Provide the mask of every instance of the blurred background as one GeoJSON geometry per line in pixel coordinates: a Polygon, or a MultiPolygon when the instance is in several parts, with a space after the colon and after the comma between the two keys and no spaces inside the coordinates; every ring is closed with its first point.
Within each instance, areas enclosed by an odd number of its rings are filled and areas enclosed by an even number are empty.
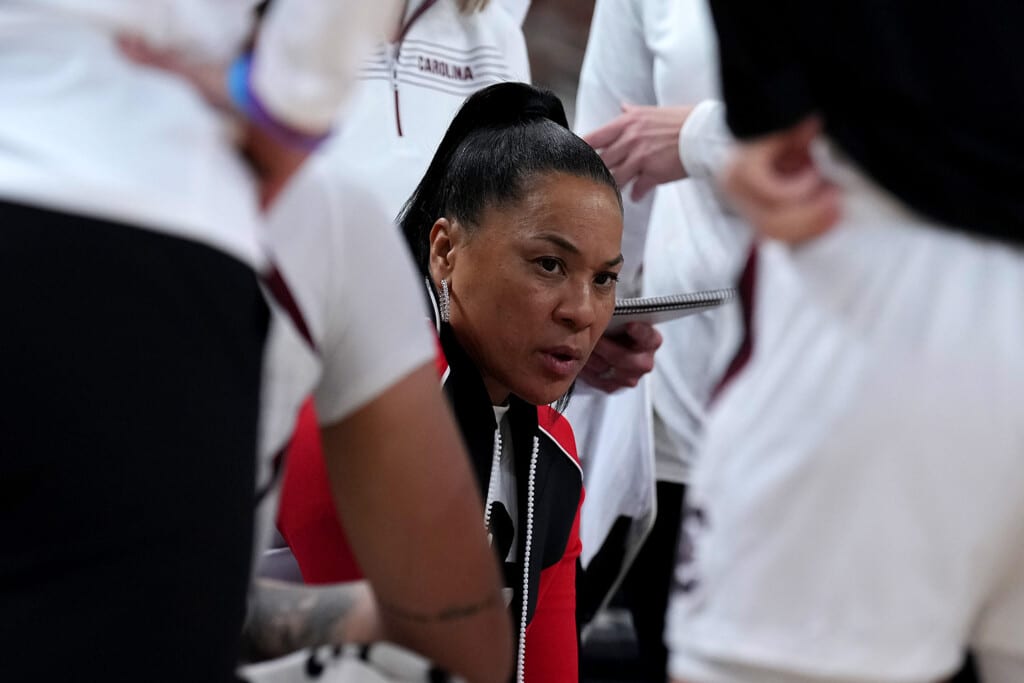
{"type": "Polygon", "coordinates": [[[576,91],[594,5],[593,0],[532,0],[531,8],[524,24],[524,31],[529,51],[533,80],[536,85],[551,89],[563,100],[570,123],[574,121],[576,91]]]}

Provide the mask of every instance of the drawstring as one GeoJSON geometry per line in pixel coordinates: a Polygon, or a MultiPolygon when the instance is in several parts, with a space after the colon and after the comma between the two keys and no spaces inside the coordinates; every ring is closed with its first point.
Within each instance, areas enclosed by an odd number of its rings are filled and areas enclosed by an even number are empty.
{"type": "MultiPolygon", "coordinates": [[[[527,487],[527,515],[525,535],[525,551],[522,564],[522,572],[523,576],[521,613],[517,659],[517,683],[524,683],[525,667],[525,645],[529,598],[529,584],[531,551],[534,521],[535,495],[535,480],[539,451],[539,438],[534,436],[527,487]]],[[[490,527],[492,505],[495,500],[498,474],[502,452],[502,438],[500,426],[495,430],[492,462],[484,514],[484,526],[488,533],[488,542],[492,541],[490,527]]]]}
{"type": "Polygon", "coordinates": [[[524,683],[525,667],[525,646],[528,610],[529,588],[530,560],[534,519],[535,491],[535,477],[539,451],[539,438],[534,436],[529,473],[527,496],[527,522],[525,544],[525,553],[523,561],[523,579],[522,602],[519,639],[519,649],[517,657],[517,683],[524,683]]]}

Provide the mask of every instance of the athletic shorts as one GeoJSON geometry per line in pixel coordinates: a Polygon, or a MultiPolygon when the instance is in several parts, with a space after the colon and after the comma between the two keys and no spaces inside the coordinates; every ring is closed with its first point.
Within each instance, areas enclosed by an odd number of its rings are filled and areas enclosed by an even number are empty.
{"type": "Polygon", "coordinates": [[[0,360],[0,681],[76,680],[219,683],[234,679],[252,555],[257,425],[267,310],[252,267],[206,245],[132,226],[0,201],[0,360]]]}

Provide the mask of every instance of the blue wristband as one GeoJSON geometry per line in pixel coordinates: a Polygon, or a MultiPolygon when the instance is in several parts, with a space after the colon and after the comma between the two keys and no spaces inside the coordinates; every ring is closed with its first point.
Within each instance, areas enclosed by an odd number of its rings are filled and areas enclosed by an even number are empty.
{"type": "Polygon", "coordinates": [[[313,135],[295,129],[277,120],[262,104],[252,90],[250,80],[253,59],[251,54],[242,54],[232,63],[227,72],[227,88],[230,100],[239,111],[251,122],[268,133],[280,142],[291,147],[308,151],[312,151],[327,138],[329,134],[313,135]]]}
{"type": "Polygon", "coordinates": [[[244,114],[247,118],[251,118],[252,104],[249,86],[249,75],[251,70],[252,60],[251,54],[246,53],[241,55],[232,63],[227,72],[227,88],[230,99],[237,109],[244,114]]]}

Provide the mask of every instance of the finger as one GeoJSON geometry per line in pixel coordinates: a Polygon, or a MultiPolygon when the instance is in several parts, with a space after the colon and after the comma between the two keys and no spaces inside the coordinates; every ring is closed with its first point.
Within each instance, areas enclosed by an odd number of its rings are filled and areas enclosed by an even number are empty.
{"type": "Polygon", "coordinates": [[[633,322],[626,325],[626,330],[633,342],[633,349],[640,351],[655,351],[662,345],[663,338],[660,332],[653,326],[649,324],[640,322],[633,322]]]}
{"type": "Polygon", "coordinates": [[[607,339],[603,339],[597,344],[602,348],[601,357],[607,364],[615,368],[617,375],[637,377],[652,371],[654,363],[654,351],[637,351],[621,346],[607,339]]]}
{"type": "Polygon", "coordinates": [[[132,35],[118,35],[116,39],[119,49],[125,54],[130,57],[133,57],[140,52],[143,45],[142,39],[132,35]]]}
{"type": "Polygon", "coordinates": [[[136,63],[149,66],[159,66],[160,59],[158,53],[148,46],[143,39],[133,36],[120,36],[118,39],[118,45],[123,55],[136,63]]]}
{"type": "Polygon", "coordinates": [[[583,381],[589,385],[607,393],[615,390],[615,385],[607,379],[601,377],[599,373],[592,372],[584,368],[578,375],[578,379],[583,381]]]}
{"type": "Polygon", "coordinates": [[[796,173],[785,174],[779,170],[765,150],[754,150],[748,154],[740,153],[726,173],[725,184],[728,191],[745,201],[766,207],[778,206],[810,197],[821,185],[824,180],[815,166],[808,166],[796,173]]]}
{"type": "Polygon", "coordinates": [[[636,380],[652,371],[654,367],[655,354],[651,351],[644,352],[635,352],[621,358],[613,363],[616,373],[616,379],[620,378],[623,380],[636,380]]]}
{"type": "Polygon", "coordinates": [[[788,131],[785,137],[786,145],[792,150],[802,151],[808,150],[812,142],[821,134],[823,126],[820,118],[812,116],[805,119],[796,126],[788,131]]]}
{"type": "Polygon", "coordinates": [[[619,138],[628,122],[628,117],[620,116],[609,123],[583,136],[583,139],[595,149],[600,150],[610,145],[619,138]]]}
{"type": "Polygon", "coordinates": [[[639,202],[652,190],[660,184],[651,174],[641,172],[634,180],[632,188],[630,193],[630,197],[633,202],[639,202]]]}
{"type": "Polygon", "coordinates": [[[840,214],[840,191],[833,186],[824,186],[815,196],[807,200],[765,213],[757,226],[763,235],[792,243],[798,243],[820,235],[828,230],[838,221],[840,214]]]}
{"type": "Polygon", "coordinates": [[[619,163],[614,165],[608,163],[608,166],[620,187],[624,187],[641,173],[643,162],[643,158],[641,154],[634,149],[630,151],[624,159],[619,163]]]}
{"type": "Polygon", "coordinates": [[[622,135],[609,145],[601,150],[600,154],[606,166],[611,169],[620,165],[627,159],[635,145],[635,139],[629,132],[624,130],[622,135]]]}
{"type": "Polygon", "coordinates": [[[629,386],[635,386],[635,384],[624,383],[616,377],[608,379],[599,376],[593,373],[581,372],[579,378],[583,380],[587,384],[604,392],[610,394],[629,386]]]}
{"type": "Polygon", "coordinates": [[[638,112],[642,114],[645,113],[663,111],[671,108],[657,105],[642,105],[630,103],[625,103],[621,105],[622,114],[630,114],[637,115],[638,112]]]}
{"type": "Polygon", "coordinates": [[[610,369],[611,365],[602,357],[596,353],[592,353],[584,367],[585,371],[598,375],[604,373],[610,369]]]}

